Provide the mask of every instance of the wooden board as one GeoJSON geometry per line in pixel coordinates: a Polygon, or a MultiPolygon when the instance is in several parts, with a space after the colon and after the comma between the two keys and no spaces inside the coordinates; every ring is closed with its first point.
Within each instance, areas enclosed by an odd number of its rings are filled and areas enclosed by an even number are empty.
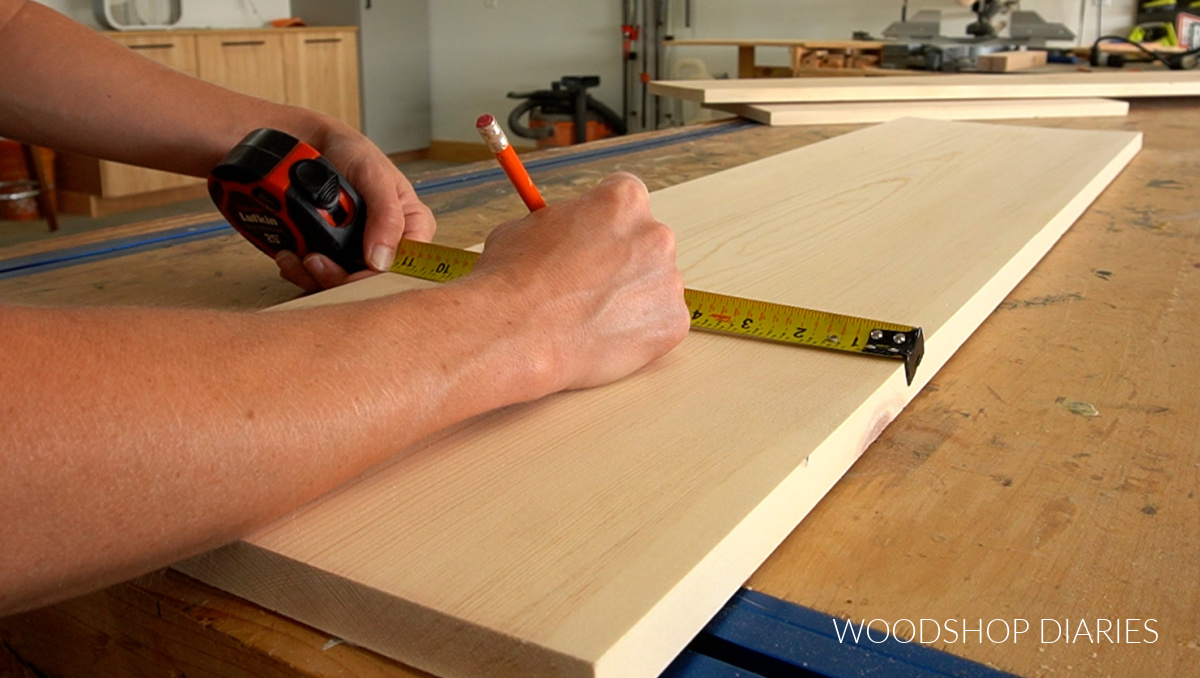
{"type": "Polygon", "coordinates": [[[1016,51],[996,52],[980,56],[977,60],[977,70],[988,72],[1010,72],[1045,65],[1047,61],[1047,51],[1034,49],[1016,51]]]}
{"type": "Polygon", "coordinates": [[[898,100],[1036,98],[1200,96],[1200,71],[1128,71],[1124,72],[1106,72],[996,75],[976,74],[953,74],[936,76],[900,76],[892,78],[806,78],[781,79],[654,81],[649,84],[651,94],[680,98],[706,104],[733,103],[773,103],[839,101],[894,101],[898,100]]]}
{"type": "MultiPolygon", "coordinates": [[[[653,193],[655,215],[677,228],[680,265],[690,286],[919,324],[928,332],[927,355],[913,387],[906,387],[899,363],[695,333],[666,358],[616,385],[554,397],[484,416],[397,455],[391,464],[242,541],[176,566],[185,573],[346,639],[443,676],[652,676],[659,672],[788,533],[1140,148],[1140,134],[1056,130],[905,119],[833,139],[653,193]]],[[[299,302],[313,304],[382,294],[413,286],[395,276],[379,276],[299,302]]]]}
{"type": "Polygon", "coordinates": [[[890,121],[902,117],[918,117],[943,120],[971,120],[1024,119],[1050,117],[1122,116],[1128,114],[1129,102],[1112,99],[1079,98],[1075,99],[1001,99],[880,102],[847,102],[760,104],[714,104],[706,107],[738,115],[771,126],[874,123],[890,121]]]}

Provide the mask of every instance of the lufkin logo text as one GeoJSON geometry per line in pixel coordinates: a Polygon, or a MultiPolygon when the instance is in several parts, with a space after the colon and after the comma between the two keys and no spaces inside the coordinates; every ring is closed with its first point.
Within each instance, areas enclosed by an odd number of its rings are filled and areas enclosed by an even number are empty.
{"type": "MultiPolygon", "coordinates": [[[[833,618],[833,623],[839,643],[852,642],[859,645],[865,640],[877,644],[886,642],[891,637],[897,642],[907,644],[915,640],[922,644],[941,642],[949,644],[975,642],[981,644],[987,642],[995,644],[1028,642],[1039,636],[1026,636],[1034,626],[1030,621],[1022,618],[1011,619],[975,620],[955,619],[939,620],[923,618],[915,622],[904,618],[890,623],[881,619],[864,620],[856,626],[852,621],[833,618]]],[[[1044,644],[1065,643],[1153,644],[1158,640],[1157,620],[1133,618],[1062,619],[1045,618],[1035,621],[1040,623],[1040,642],[1044,644]]]]}
{"type": "Polygon", "coordinates": [[[272,217],[265,215],[253,213],[238,212],[238,215],[241,220],[246,223],[254,223],[272,226],[278,226],[279,222],[272,217]]]}

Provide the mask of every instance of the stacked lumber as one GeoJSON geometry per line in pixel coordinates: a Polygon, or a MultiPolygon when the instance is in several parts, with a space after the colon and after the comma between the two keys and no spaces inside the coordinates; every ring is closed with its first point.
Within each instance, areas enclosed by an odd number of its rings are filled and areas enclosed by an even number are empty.
{"type": "Polygon", "coordinates": [[[796,78],[792,79],[659,81],[650,83],[650,91],[655,95],[674,97],[725,110],[734,105],[736,113],[754,119],[767,119],[769,124],[811,124],[852,122],[844,116],[858,104],[872,104],[856,122],[881,121],[914,114],[957,119],[992,119],[1004,114],[1014,118],[1043,117],[1054,115],[1120,115],[1112,105],[1078,101],[1082,99],[1193,96],[1200,95],[1200,71],[1165,71],[1036,73],[1008,75],[954,74],[935,76],[899,76],[888,78],[796,78]],[[839,103],[841,107],[817,105],[839,103]],[[1002,105],[997,100],[1015,102],[1002,105]],[[959,102],[954,105],[934,102],[959,102]]]}
{"type": "Polygon", "coordinates": [[[790,51],[791,73],[793,77],[805,75],[810,76],[864,75],[870,70],[878,70],[881,59],[882,43],[863,41],[812,41],[796,45],[790,51]]]}
{"type": "Polygon", "coordinates": [[[1038,118],[1123,116],[1128,113],[1129,102],[1113,99],[1078,98],[1074,99],[997,99],[930,101],[796,103],[770,104],[714,104],[706,107],[730,113],[771,126],[880,123],[906,117],[948,120],[1034,119],[1038,118]]]}
{"type": "MultiPolygon", "coordinates": [[[[614,385],[550,397],[480,417],[397,454],[391,463],[242,541],[176,566],[190,575],[332,634],[442,676],[656,676],[784,538],[1138,151],[1142,137],[1135,133],[1062,130],[906,119],[865,129],[659,191],[651,197],[654,214],[677,230],[680,267],[690,287],[924,326],[927,354],[910,388],[899,362],[693,332],[675,352],[614,385]]],[[[300,300],[292,306],[334,303],[403,291],[425,283],[382,275],[300,300]]]]}

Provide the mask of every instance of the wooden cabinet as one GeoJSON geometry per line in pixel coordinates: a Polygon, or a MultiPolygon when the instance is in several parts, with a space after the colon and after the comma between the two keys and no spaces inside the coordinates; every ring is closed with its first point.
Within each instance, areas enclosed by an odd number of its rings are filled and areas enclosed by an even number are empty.
{"type": "Polygon", "coordinates": [[[284,79],[286,100],[290,103],[313,109],[353,123],[358,128],[361,117],[358,79],[346,77],[348,73],[358,73],[358,52],[356,35],[353,31],[339,30],[324,30],[301,33],[288,33],[283,35],[283,58],[288,67],[284,79]]]}
{"type": "MultiPolygon", "coordinates": [[[[238,30],[159,31],[108,34],[115,40],[146,57],[174,69],[245,94],[322,111],[361,129],[356,28],[325,27],[318,29],[301,28],[238,30]]],[[[59,156],[59,186],[63,211],[95,216],[204,196],[204,179],[67,154],[59,156]]]]}
{"type": "Polygon", "coordinates": [[[246,35],[223,33],[198,35],[195,39],[200,78],[238,92],[281,103],[287,102],[284,83],[285,69],[283,54],[283,40],[280,35],[257,32],[246,35]]]}
{"type": "Polygon", "coordinates": [[[291,0],[291,14],[304,17],[310,27],[355,26],[358,30],[355,36],[358,43],[360,78],[362,83],[361,112],[363,133],[387,154],[398,154],[429,148],[431,144],[432,106],[429,29],[432,0],[388,0],[384,2],[365,2],[361,0],[291,0]]]}
{"type": "Polygon", "coordinates": [[[190,36],[167,33],[121,33],[112,35],[113,39],[144,56],[169,67],[193,76],[198,76],[198,69],[195,40],[190,36]]]}
{"type": "MultiPolygon", "coordinates": [[[[136,195],[203,185],[204,179],[108,161],[98,161],[65,155],[59,162],[61,167],[60,189],[68,192],[64,206],[65,211],[83,211],[75,208],[81,201],[75,195],[82,187],[87,195],[97,194],[109,198],[125,198],[136,195]]],[[[171,68],[195,77],[199,74],[195,39],[190,36],[167,33],[121,33],[113,36],[115,40],[144,56],[171,68]]]]}

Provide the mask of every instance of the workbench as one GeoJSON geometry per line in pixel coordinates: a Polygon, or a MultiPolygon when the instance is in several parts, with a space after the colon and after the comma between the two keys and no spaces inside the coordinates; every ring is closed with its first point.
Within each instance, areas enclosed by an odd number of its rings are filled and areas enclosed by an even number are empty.
{"type": "MultiPolygon", "coordinates": [[[[1015,124],[1144,131],[1144,149],[750,580],[668,672],[679,676],[794,675],[805,665],[824,675],[984,675],[988,670],[959,658],[1020,675],[1187,676],[1200,661],[1200,542],[1197,538],[1200,418],[1200,354],[1190,345],[1200,312],[1200,107],[1186,100],[1136,100],[1128,118],[1059,119],[1015,124]],[[886,624],[906,638],[911,624],[937,652],[899,641],[839,643],[831,618],[870,622],[878,641],[886,624]],[[1029,630],[1012,640],[1022,620],[1029,630]]],[[[171,571],[163,571],[49,608],[0,620],[0,676],[425,676],[171,571]]],[[[229,229],[213,212],[0,250],[0,303],[59,305],[151,305],[256,311],[297,296],[297,290],[278,279],[275,266],[229,229]]],[[[850,131],[854,126],[772,128],[728,121],[531,154],[528,166],[550,202],[576,194],[613,170],[633,171],[654,190],[850,131]]],[[[491,162],[413,178],[440,221],[437,241],[454,246],[477,244],[494,224],[523,215],[524,207],[491,162]]]]}

